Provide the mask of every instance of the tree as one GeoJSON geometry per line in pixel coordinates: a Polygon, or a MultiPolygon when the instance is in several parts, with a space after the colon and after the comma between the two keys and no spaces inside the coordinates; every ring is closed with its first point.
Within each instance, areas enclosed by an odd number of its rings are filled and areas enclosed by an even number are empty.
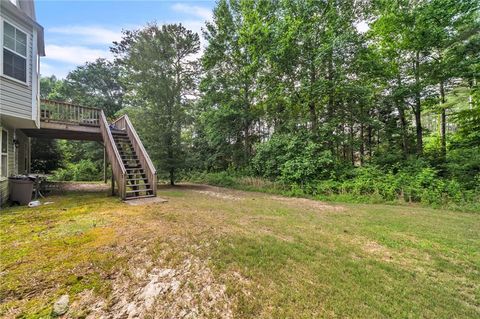
{"type": "Polygon", "coordinates": [[[229,5],[226,0],[220,0],[214,11],[213,21],[207,23],[204,33],[209,45],[206,49],[202,58],[202,63],[204,74],[200,87],[203,94],[201,104],[207,107],[205,116],[201,117],[203,131],[197,134],[206,135],[208,143],[217,159],[217,164],[225,168],[229,163],[238,167],[245,165],[252,154],[252,148],[257,139],[253,129],[258,118],[259,109],[255,107],[255,89],[258,64],[252,58],[253,54],[248,49],[246,43],[241,39],[243,20],[241,3],[237,1],[231,1],[229,5]]]}
{"type": "Polygon", "coordinates": [[[119,77],[119,67],[112,62],[102,59],[98,59],[94,62],[87,62],[84,66],[79,66],[68,74],[61,87],[57,90],[60,97],[66,101],[82,105],[100,108],[104,110],[107,117],[113,117],[115,113],[121,109],[123,104],[123,89],[119,77]]]}
{"type": "Polygon", "coordinates": [[[155,24],[149,24],[143,29],[132,31],[124,31],[123,38],[120,42],[116,42],[111,49],[116,56],[123,78],[125,82],[130,103],[141,108],[141,118],[135,123],[158,169],[168,173],[170,184],[174,184],[176,177],[176,172],[183,166],[185,150],[182,141],[182,131],[186,126],[189,113],[192,107],[191,97],[196,94],[195,89],[195,82],[198,72],[198,65],[194,58],[199,51],[200,45],[199,36],[180,24],[171,24],[159,26],[155,24]]]}
{"type": "Polygon", "coordinates": [[[53,75],[49,77],[41,77],[40,80],[40,98],[43,99],[47,99],[52,98],[52,93],[53,93],[63,84],[63,80],[59,80],[53,75]]]}

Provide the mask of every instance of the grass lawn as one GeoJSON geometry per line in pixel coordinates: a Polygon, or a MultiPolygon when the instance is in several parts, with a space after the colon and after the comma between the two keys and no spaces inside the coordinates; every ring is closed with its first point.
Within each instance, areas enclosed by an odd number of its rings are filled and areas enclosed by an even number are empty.
{"type": "Polygon", "coordinates": [[[51,315],[53,303],[63,294],[69,294],[68,318],[128,317],[159,318],[315,318],[319,317],[384,318],[480,318],[480,214],[437,210],[413,206],[334,204],[203,186],[181,186],[159,189],[159,196],[169,200],[165,203],[131,206],[101,192],[87,193],[76,192],[46,198],[54,204],[33,208],[6,208],[0,212],[0,317],[47,318],[51,315]]]}

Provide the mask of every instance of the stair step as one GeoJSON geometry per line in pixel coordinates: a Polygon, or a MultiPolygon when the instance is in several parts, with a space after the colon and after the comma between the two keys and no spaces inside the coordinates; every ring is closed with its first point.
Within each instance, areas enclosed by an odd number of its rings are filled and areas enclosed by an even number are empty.
{"type": "Polygon", "coordinates": [[[152,195],[148,195],[134,196],[126,197],[125,200],[140,199],[145,198],[156,197],[155,195],[151,194],[152,195]]]}
{"type": "Polygon", "coordinates": [[[128,179],[125,181],[137,181],[141,180],[145,181],[149,179],[147,178],[131,178],[133,179],[128,179]]]}
{"type": "Polygon", "coordinates": [[[132,188],[137,187],[136,191],[146,191],[150,189],[151,189],[150,184],[127,184],[126,187],[128,188],[132,188]]]}
{"type": "Polygon", "coordinates": [[[122,134],[126,135],[127,134],[125,130],[117,129],[110,129],[111,133],[114,134],[118,134],[118,135],[122,134]]]}
{"type": "Polygon", "coordinates": [[[129,164],[132,164],[136,166],[140,166],[141,168],[141,164],[139,160],[122,160],[123,164],[126,166],[132,166],[129,164]]]}
{"type": "Polygon", "coordinates": [[[134,190],[126,191],[126,194],[129,194],[143,192],[148,192],[154,190],[150,188],[148,188],[146,189],[134,190]]]}
{"type": "Polygon", "coordinates": [[[147,184],[127,184],[126,187],[127,190],[130,191],[135,191],[133,190],[140,191],[146,191],[151,189],[151,185],[147,184]]]}
{"type": "Polygon", "coordinates": [[[142,166],[141,165],[133,166],[127,165],[129,166],[125,166],[126,169],[142,169],[142,166]]]}
{"type": "Polygon", "coordinates": [[[144,169],[142,168],[126,168],[127,171],[132,171],[136,170],[144,172],[144,169]]]}

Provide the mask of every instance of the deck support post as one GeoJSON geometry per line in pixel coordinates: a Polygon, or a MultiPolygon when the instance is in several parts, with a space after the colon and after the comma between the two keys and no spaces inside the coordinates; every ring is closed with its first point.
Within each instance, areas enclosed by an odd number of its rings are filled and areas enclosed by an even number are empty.
{"type": "Polygon", "coordinates": [[[113,197],[115,194],[115,181],[113,172],[113,168],[112,167],[111,176],[111,193],[113,197]]]}
{"type": "Polygon", "coordinates": [[[107,181],[107,157],[106,148],[104,145],[103,152],[104,153],[103,160],[104,164],[103,168],[104,182],[106,185],[107,181]]]}

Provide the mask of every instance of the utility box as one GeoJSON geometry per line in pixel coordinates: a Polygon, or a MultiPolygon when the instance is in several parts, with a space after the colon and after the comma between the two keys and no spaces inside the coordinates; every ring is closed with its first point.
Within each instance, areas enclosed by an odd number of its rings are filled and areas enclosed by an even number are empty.
{"type": "Polygon", "coordinates": [[[32,196],[34,183],[31,179],[25,176],[18,176],[16,177],[10,177],[9,182],[10,200],[15,203],[19,203],[21,205],[26,205],[32,200],[32,196]]]}

